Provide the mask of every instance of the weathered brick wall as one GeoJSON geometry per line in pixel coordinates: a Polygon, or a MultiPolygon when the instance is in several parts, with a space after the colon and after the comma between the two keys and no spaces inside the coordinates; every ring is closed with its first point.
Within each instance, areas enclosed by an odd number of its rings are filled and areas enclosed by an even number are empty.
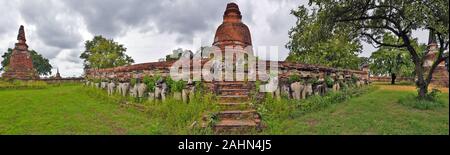
{"type": "Polygon", "coordinates": [[[83,82],[84,78],[62,78],[58,79],[52,78],[42,78],[39,80],[44,81],[48,83],[72,83],[83,82]]]}
{"type": "MultiPolygon", "coordinates": [[[[85,75],[86,79],[101,79],[104,81],[129,82],[131,78],[141,79],[145,76],[153,76],[158,75],[164,77],[170,76],[170,68],[174,63],[176,61],[170,61],[166,62],[159,62],[145,63],[119,67],[103,69],[95,69],[87,70],[85,75]]],[[[306,64],[283,62],[274,62],[278,64],[279,81],[282,83],[287,81],[291,75],[297,75],[305,79],[311,78],[315,78],[321,80],[327,76],[328,76],[336,80],[340,78],[345,79],[349,79],[353,77],[357,77],[360,80],[368,83],[370,79],[367,71],[339,69],[315,65],[310,65],[306,64]]],[[[266,61],[267,70],[269,70],[271,61],[266,61]]],[[[201,63],[202,65],[209,61],[205,59],[201,63]]],[[[204,82],[208,85],[212,86],[210,82],[204,82]]],[[[259,75],[256,76],[266,76],[264,75],[259,75]]],[[[191,71],[191,76],[193,74],[191,71]]]]}

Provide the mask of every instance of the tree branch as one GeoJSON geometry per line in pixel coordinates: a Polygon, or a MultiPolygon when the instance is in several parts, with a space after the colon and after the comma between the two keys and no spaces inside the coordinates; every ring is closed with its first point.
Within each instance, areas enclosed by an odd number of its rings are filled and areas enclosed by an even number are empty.
{"type": "Polygon", "coordinates": [[[384,46],[391,47],[401,48],[406,47],[406,44],[402,44],[400,45],[396,44],[392,44],[382,43],[382,42],[377,40],[377,39],[373,37],[373,35],[366,33],[360,33],[365,36],[366,36],[372,40],[374,42],[380,46],[384,46]]]}

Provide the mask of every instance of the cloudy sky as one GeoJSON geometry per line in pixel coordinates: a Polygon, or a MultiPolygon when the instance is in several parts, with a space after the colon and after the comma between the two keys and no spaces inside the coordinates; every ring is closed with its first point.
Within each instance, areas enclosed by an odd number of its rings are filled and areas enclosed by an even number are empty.
{"type": "MultiPolygon", "coordinates": [[[[243,16],[243,22],[249,26],[254,46],[279,46],[279,59],[283,60],[288,54],[288,50],[283,47],[288,40],[288,30],[295,25],[295,19],[289,12],[300,5],[307,4],[307,0],[172,0],[34,0],[0,0],[0,56],[9,48],[13,48],[15,43],[19,26],[24,24],[29,48],[35,50],[48,58],[54,69],[59,68],[62,76],[80,76],[83,71],[82,61],[79,56],[83,50],[85,41],[92,39],[94,35],[102,35],[115,40],[127,47],[127,53],[138,63],[156,61],[177,48],[192,49],[194,38],[200,38],[202,45],[212,45],[215,29],[220,25],[226,4],[230,2],[236,2],[239,6],[243,16]]],[[[365,44],[362,56],[369,56],[375,49],[370,45],[365,44]]],[[[426,38],[420,40],[424,42],[426,38]]]]}

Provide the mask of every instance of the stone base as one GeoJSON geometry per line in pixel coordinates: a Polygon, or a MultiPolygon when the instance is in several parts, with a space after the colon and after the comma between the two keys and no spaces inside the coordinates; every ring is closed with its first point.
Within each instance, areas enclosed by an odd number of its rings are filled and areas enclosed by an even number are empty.
{"type": "Polygon", "coordinates": [[[431,81],[430,85],[436,86],[437,87],[449,87],[449,73],[445,66],[438,66],[434,71],[432,80],[431,81]]]}
{"type": "Polygon", "coordinates": [[[2,74],[2,78],[6,79],[10,79],[27,80],[33,80],[40,79],[40,78],[36,72],[32,71],[6,71],[6,72],[2,74]]]}

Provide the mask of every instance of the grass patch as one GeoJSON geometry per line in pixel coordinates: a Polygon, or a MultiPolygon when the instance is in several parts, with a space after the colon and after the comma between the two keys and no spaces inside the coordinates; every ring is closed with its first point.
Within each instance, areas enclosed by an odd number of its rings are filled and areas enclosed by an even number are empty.
{"type": "Polygon", "coordinates": [[[434,89],[424,98],[420,98],[416,95],[418,94],[411,94],[407,96],[401,98],[398,102],[403,105],[414,108],[422,110],[427,110],[445,107],[445,103],[444,99],[440,98],[441,94],[440,90],[434,89]]]}

